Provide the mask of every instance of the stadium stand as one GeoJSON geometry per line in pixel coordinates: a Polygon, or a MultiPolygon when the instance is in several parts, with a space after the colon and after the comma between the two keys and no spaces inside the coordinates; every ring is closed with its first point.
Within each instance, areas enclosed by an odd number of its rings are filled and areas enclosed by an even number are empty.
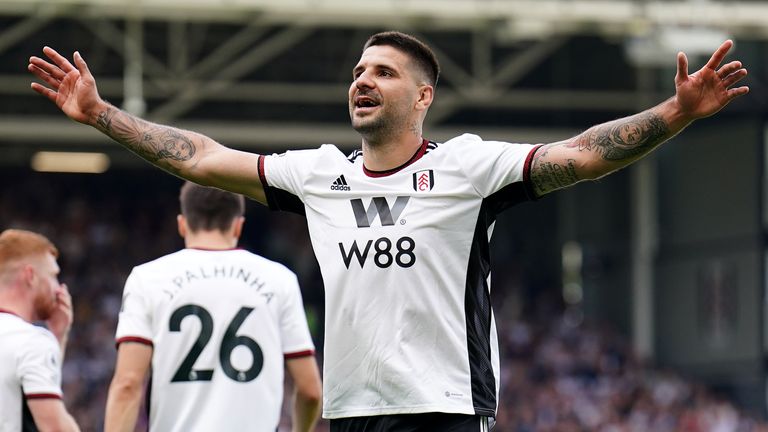
{"type": "MultiPolygon", "coordinates": [[[[528,297],[523,301],[541,303],[514,308],[514,286],[536,278],[523,274],[527,270],[518,266],[498,266],[494,290],[502,358],[502,389],[496,432],[560,432],[583,431],[614,432],[666,431],[695,432],[724,431],[751,432],[768,431],[768,425],[758,422],[759,415],[738,408],[722,394],[672,370],[655,368],[636,357],[626,336],[604,324],[585,320],[577,309],[565,310],[548,296],[528,297]]],[[[84,430],[101,430],[107,389],[115,359],[114,334],[123,283],[133,265],[180,247],[180,241],[175,234],[176,192],[181,181],[155,171],[140,171],[127,178],[124,173],[106,174],[98,177],[79,175],[30,173],[20,169],[2,172],[0,181],[13,186],[0,189],[0,227],[30,228],[48,234],[61,248],[62,280],[69,285],[74,299],[75,321],[64,366],[64,392],[67,405],[84,430]]],[[[249,208],[243,246],[285,263],[295,270],[302,281],[309,322],[322,360],[322,286],[302,220],[249,208]]],[[[280,430],[289,430],[289,417],[286,405],[280,430]]],[[[327,430],[327,423],[321,422],[318,431],[327,430]]],[[[147,424],[139,423],[139,430],[145,430],[147,424]]]]}

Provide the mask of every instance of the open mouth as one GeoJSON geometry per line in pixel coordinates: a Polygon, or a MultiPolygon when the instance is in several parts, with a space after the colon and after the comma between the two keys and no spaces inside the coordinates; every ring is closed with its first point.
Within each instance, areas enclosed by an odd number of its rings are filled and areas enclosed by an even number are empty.
{"type": "Polygon", "coordinates": [[[354,105],[356,110],[367,111],[373,110],[381,104],[375,99],[371,97],[367,96],[357,96],[354,100],[354,105]]]}

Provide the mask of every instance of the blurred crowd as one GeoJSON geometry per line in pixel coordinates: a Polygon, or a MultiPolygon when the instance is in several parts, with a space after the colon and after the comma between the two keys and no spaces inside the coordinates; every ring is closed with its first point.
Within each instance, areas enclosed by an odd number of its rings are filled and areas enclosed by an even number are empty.
{"type": "Polygon", "coordinates": [[[544,320],[514,320],[500,322],[500,342],[502,354],[501,395],[497,430],[507,432],[579,432],[584,431],[607,432],[750,432],[768,431],[768,426],[739,410],[726,399],[673,371],[656,369],[645,364],[633,354],[627,339],[603,325],[592,325],[584,321],[577,308],[544,320]]]}
{"type": "MultiPolygon", "coordinates": [[[[63,377],[65,402],[85,432],[101,430],[104,406],[115,359],[114,333],[125,279],[133,266],[183,247],[176,230],[177,194],[182,181],[154,170],[140,176],[116,172],[97,177],[7,172],[1,174],[4,187],[0,191],[0,230],[12,227],[31,229],[48,235],[60,248],[61,280],[69,285],[74,300],[75,322],[66,354],[63,377]]],[[[495,430],[499,432],[566,432],[587,431],[610,432],[750,432],[768,431],[768,427],[715,392],[672,371],[655,369],[634,356],[627,338],[603,326],[594,325],[584,320],[577,308],[535,318],[506,314],[497,316],[502,362],[500,406],[495,430]]],[[[318,348],[318,358],[322,363],[322,285],[303,219],[269,212],[249,206],[242,247],[289,265],[299,275],[310,326],[318,348]]],[[[289,430],[289,410],[286,406],[280,430],[289,430]]],[[[494,294],[504,297],[504,286],[494,286],[494,294]]],[[[328,431],[327,422],[322,421],[317,430],[328,431]]],[[[147,430],[144,419],[137,430],[147,430]]]]}

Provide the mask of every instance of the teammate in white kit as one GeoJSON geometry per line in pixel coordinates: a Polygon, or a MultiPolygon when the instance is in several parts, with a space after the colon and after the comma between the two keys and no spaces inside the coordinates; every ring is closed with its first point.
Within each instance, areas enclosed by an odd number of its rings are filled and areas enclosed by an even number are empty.
{"type": "Polygon", "coordinates": [[[321,384],[296,275],[284,266],[236,247],[244,221],[244,197],[227,192],[186,182],[180,193],[181,214],[178,218],[179,233],[184,239],[186,248],[134,268],[126,282],[116,334],[118,355],[115,373],[108,396],[105,431],[134,431],[141,403],[144,381],[152,367],[149,400],[149,429],[155,431],[277,431],[283,397],[284,365],[294,383],[293,432],[305,432],[313,429],[320,412],[321,384]]]}
{"type": "Polygon", "coordinates": [[[71,298],[65,285],[58,282],[59,267],[57,263],[58,250],[47,238],[39,234],[23,230],[10,229],[0,233],[0,432],[37,431],[79,431],[77,424],[67,411],[62,401],[61,378],[61,367],[68,335],[73,319],[71,298]],[[45,321],[46,327],[34,326],[34,321],[45,321]]]}
{"type": "Polygon", "coordinates": [[[422,135],[423,121],[434,99],[439,65],[430,48],[411,36],[394,31],[373,35],[365,45],[359,62],[354,66],[348,98],[352,127],[362,136],[362,149],[346,158],[334,145],[264,157],[230,149],[201,134],[147,122],[120,110],[99,98],[94,79],[80,53],[74,53],[74,65],[47,46],[43,51],[53,63],[32,56],[28,69],[46,84],[33,83],[31,88],[53,101],[69,118],[91,125],[155,165],[192,181],[242,193],[275,209],[305,213],[326,289],[326,332],[324,374],[324,416],[331,419],[332,431],[484,431],[496,411],[499,377],[496,334],[490,303],[488,244],[497,213],[520,201],[533,199],[584,180],[596,179],[630,164],[682,130],[693,121],[716,113],[733,99],[748,92],[748,87],[732,87],[748,74],[738,60],[721,65],[733,42],[725,41],[701,70],[689,75],[686,55],[678,53],[675,96],[639,114],[596,126],[568,140],[539,146],[485,141],[475,135],[463,135],[438,145],[422,135]]]}

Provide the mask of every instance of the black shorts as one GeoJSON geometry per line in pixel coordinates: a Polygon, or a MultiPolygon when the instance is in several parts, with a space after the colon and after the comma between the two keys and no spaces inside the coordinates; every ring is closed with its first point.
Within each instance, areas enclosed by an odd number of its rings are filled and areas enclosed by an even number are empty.
{"type": "Polygon", "coordinates": [[[489,417],[472,415],[441,413],[426,413],[422,414],[402,414],[334,419],[330,419],[330,432],[336,432],[460,432],[487,432],[491,430],[489,417]]]}

